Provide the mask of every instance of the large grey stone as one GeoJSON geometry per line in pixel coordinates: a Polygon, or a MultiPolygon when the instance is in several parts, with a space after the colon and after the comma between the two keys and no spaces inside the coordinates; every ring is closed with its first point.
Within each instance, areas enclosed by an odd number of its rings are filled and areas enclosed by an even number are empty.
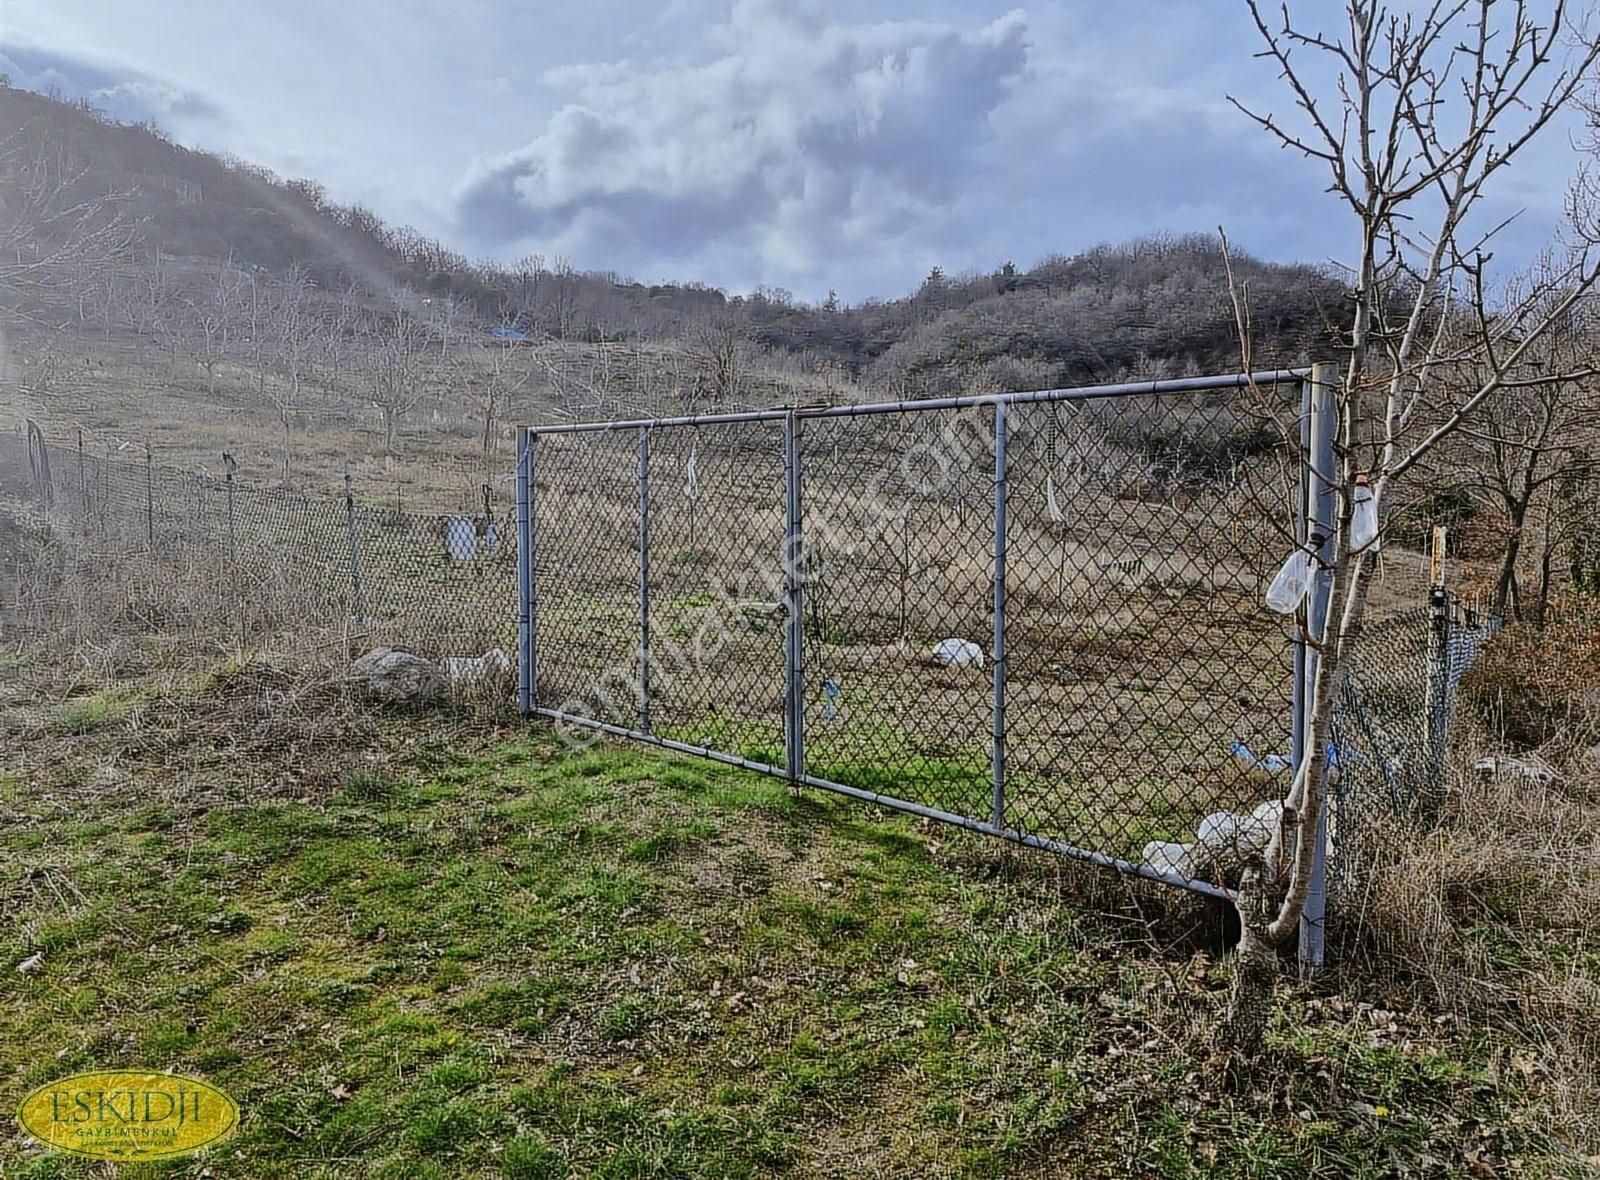
{"type": "Polygon", "coordinates": [[[350,666],[349,677],[367,698],[379,704],[417,706],[437,703],[447,698],[449,691],[448,681],[442,669],[435,663],[411,653],[386,647],[378,647],[355,660],[350,666]]]}

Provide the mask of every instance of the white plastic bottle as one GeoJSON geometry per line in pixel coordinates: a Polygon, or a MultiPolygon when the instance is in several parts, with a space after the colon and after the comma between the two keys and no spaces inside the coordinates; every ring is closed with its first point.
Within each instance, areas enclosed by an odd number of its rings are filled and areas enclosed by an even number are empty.
{"type": "Polygon", "coordinates": [[[1377,500],[1365,473],[1356,476],[1352,497],[1351,552],[1364,551],[1378,539],[1379,523],[1377,500]]]}
{"type": "Polygon", "coordinates": [[[1308,593],[1311,579],[1311,555],[1305,547],[1296,549],[1283,564],[1271,583],[1266,594],[1266,605],[1273,612],[1284,615],[1294,614],[1308,593]]]}

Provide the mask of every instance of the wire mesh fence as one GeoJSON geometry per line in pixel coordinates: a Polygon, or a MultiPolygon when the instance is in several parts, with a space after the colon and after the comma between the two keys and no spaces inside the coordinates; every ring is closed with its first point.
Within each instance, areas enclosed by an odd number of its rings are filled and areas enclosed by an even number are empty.
{"type": "Polygon", "coordinates": [[[1431,604],[1377,621],[1364,630],[1335,712],[1330,763],[1334,770],[1329,811],[1330,893],[1337,900],[1358,895],[1369,858],[1385,848],[1384,834],[1399,827],[1427,827],[1436,822],[1445,800],[1448,745],[1461,681],[1499,627],[1499,619],[1482,617],[1442,591],[1435,591],[1431,604]]]}
{"type": "MultiPolygon", "coordinates": [[[[1225,893],[1230,863],[1206,856],[1206,836],[1282,800],[1298,748],[1305,657],[1298,622],[1265,611],[1262,591],[1286,551],[1306,540],[1304,475],[1285,468],[1282,441],[1265,423],[1305,413],[1300,374],[1274,374],[1263,387],[1232,380],[1093,390],[531,430],[521,477],[477,483],[445,511],[410,510],[353,482],[321,494],[162,465],[136,447],[115,450],[33,432],[0,433],[0,492],[32,502],[111,580],[135,562],[155,578],[137,609],[177,625],[208,610],[229,615],[243,635],[302,625],[442,659],[520,648],[524,707],[578,730],[622,732],[1203,892],[1225,893]]],[[[1359,869],[1363,832],[1394,817],[1424,820],[1437,809],[1456,684],[1493,627],[1439,604],[1368,625],[1335,721],[1330,890],[1336,898],[1359,869]]]]}
{"type": "Polygon", "coordinates": [[[285,625],[339,629],[355,641],[401,647],[430,657],[474,657],[493,649],[515,650],[516,512],[509,482],[483,483],[463,494],[463,507],[453,511],[402,510],[346,479],[343,491],[315,493],[246,480],[225,461],[223,474],[169,468],[138,448],[96,448],[77,439],[50,438],[35,430],[0,435],[0,467],[14,472],[9,488],[43,512],[65,535],[94,550],[95,561],[109,573],[137,558],[172,605],[197,595],[213,599],[245,637],[285,625]]]}
{"type": "Polygon", "coordinates": [[[1283,787],[1251,752],[1288,757],[1295,741],[1296,626],[1261,606],[1265,581],[1303,532],[1293,510],[1304,489],[1284,468],[1279,436],[1263,428],[1262,397],[1295,422],[1300,375],[1267,375],[1262,388],[1228,378],[1108,393],[1080,391],[539,429],[529,432],[528,708],[570,726],[626,733],[1207,892],[1223,891],[1222,868],[1169,855],[1218,812],[1250,813],[1283,787]]]}

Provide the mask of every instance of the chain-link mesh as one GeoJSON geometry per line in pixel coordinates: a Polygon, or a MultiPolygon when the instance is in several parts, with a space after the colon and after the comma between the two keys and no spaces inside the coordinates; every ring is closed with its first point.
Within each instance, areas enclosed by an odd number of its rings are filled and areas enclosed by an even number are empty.
{"type": "Polygon", "coordinates": [[[637,434],[630,432],[541,437],[534,449],[533,523],[538,630],[537,682],[540,702],[627,728],[636,728],[641,720],[640,537],[637,434]]]}
{"type": "Polygon", "coordinates": [[[1174,878],[1206,872],[1152,859],[1151,845],[1188,841],[1215,811],[1250,812],[1288,787],[1272,768],[1292,755],[1294,627],[1261,606],[1263,584],[1295,540],[1298,481],[1284,471],[1282,441],[1262,417],[1262,397],[1294,423],[1293,384],[1264,391],[1237,387],[1087,399],[975,401],[536,431],[533,468],[534,594],[538,707],[781,768],[799,778],[1174,878]],[[789,527],[800,536],[794,561],[784,560],[789,527]],[[1006,414],[1004,459],[996,443],[999,414],[1006,414]],[[787,648],[796,625],[798,661],[787,648]]]}
{"type": "Polygon", "coordinates": [[[1444,800],[1449,738],[1460,682],[1499,627],[1498,619],[1480,619],[1452,599],[1399,614],[1368,625],[1357,640],[1334,716],[1329,830],[1329,886],[1336,899],[1359,889],[1368,855],[1381,851],[1381,834],[1399,825],[1428,825],[1435,821],[1444,800]]]}
{"type": "Polygon", "coordinates": [[[1290,487],[1281,486],[1275,437],[1263,428],[1246,391],[1018,405],[1009,412],[1006,701],[1009,814],[1016,825],[1136,861],[1150,842],[1194,843],[1203,818],[1221,811],[1243,814],[1284,793],[1287,781],[1265,769],[1292,752],[1294,625],[1263,607],[1265,582],[1294,542],[1290,487]]]}
{"type": "Polygon", "coordinates": [[[993,624],[993,409],[960,411],[926,411],[808,420],[800,424],[804,552],[803,633],[806,770],[815,776],[964,816],[990,818],[993,685],[988,663],[993,624]]]}
{"type": "Polygon", "coordinates": [[[772,421],[712,425],[648,433],[647,509],[651,527],[649,604],[651,667],[649,728],[658,735],[694,745],[715,747],[764,764],[783,765],[785,678],[782,652],[784,583],[781,558],[785,530],[783,434],[772,421]]]}
{"type": "MultiPolygon", "coordinates": [[[[1286,505],[1298,497],[1254,391],[1218,390],[1006,403],[1004,462],[996,449],[996,405],[918,406],[861,414],[827,411],[535,435],[531,505],[537,704],[557,711],[711,750],[827,783],[1178,878],[1185,865],[1151,860],[1150,847],[1192,845],[1206,817],[1282,798],[1292,746],[1293,624],[1264,611],[1261,590],[1296,533],[1286,505]],[[790,527],[803,539],[788,560],[790,527]]],[[[174,592],[204,597],[247,632],[310,624],[440,658],[517,647],[517,523],[511,480],[477,484],[446,512],[420,512],[366,497],[359,486],[321,495],[165,467],[141,453],[0,434],[0,491],[33,501],[114,570],[124,554],[164,572],[174,592]]],[[[1426,608],[1372,623],[1361,638],[1335,722],[1329,885],[1337,895],[1360,874],[1361,833],[1387,818],[1436,811],[1455,687],[1492,627],[1426,608]]]]}

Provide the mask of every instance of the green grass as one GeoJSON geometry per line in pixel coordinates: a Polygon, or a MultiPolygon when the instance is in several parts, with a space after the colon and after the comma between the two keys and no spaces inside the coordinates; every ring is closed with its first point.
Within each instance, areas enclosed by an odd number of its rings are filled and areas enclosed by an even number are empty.
{"type": "MultiPolygon", "coordinates": [[[[24,776],[0,777],[0,892],[15,902],[0,935],[0,1100],[70,1071],[139,1065],[202,1075],[237,1097],[245,1114],[238,1138],[205,1158],[126,1170],[129,1176],[296,1177],[732,1177],[782,1174],[1211,1176],[1388,1175],[1427,1155],[1460,1163],[1450,1133],[1492,1134],[1496,1158],[1539,1156],[1515,1086],[1487,1081],[1495,1047],[1470,1038],[1433,1044],[1439,1030],[1419,1020],[1415,1042],[1368,1043],[1365,1027],[1294,1006],[1272,1036],[1280,1066],[1259,1096],[1220,1094],[1198,1059],[1224,981],[1155,951],[1062,893],[1055,863],[723,767],[610,745],[566,753],[541,731],[453,754],[423,740],[398,765],[336,774],[323,794],[200,807],[130,795],[65,814],[24,776]],[[11,965],[43,949],[44,970],[22,977],[11,965]]],[[[0,1141],[0,1173],[33,1178],[101,1175],[93,1165],[39,1153],[15,1131],[0,1141]]],[[[947,767],[948,783],[976,788],[964,766],[947,767]]]]}
{"type": "Polygon", "coordinates": [[[69,735],[83,735],[110,728],[128,720],[140,702],[139,696],[113,688],[65,701],[56,709],[52,724],[57,732],[69,735]]]}

